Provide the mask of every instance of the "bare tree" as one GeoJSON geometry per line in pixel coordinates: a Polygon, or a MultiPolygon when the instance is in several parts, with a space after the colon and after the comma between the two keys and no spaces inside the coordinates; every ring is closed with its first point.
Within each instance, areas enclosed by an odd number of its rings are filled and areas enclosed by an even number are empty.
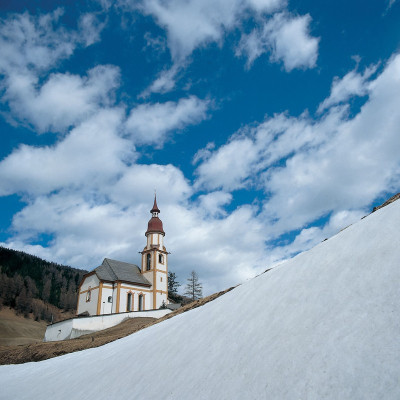
{"type": "Polygon", "coordinates": [[[199,282],[197,273],[194,271],[192,271],[189,278],[187,279],[187,283],[185,288],[185,292],[184,294],[192,299],[193,301],[202,298],[202,284],[199,282]]]}

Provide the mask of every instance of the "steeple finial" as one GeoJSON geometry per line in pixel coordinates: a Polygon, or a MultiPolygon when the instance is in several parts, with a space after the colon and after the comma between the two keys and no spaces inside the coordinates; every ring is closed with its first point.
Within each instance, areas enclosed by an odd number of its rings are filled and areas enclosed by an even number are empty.
{"type": "Polygon", "coordinates": [[[154,202],[153,207],[150,212],[154,215],[152,216],[157,216],[158,213],[160,213],[160,211],[157,205],[156,197],[156,193],[155,192],[154,198],[154,202]],[[157,213],[156,214],[156,215],[153,214],[157,213]]]}

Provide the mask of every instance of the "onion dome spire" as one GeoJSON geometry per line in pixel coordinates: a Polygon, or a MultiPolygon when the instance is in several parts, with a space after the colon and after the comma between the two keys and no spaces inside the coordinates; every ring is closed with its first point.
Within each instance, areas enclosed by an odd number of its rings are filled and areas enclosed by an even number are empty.
{"type": "Polygon", "coordinates": [[[160,211],[157,205],[156,199],[156,195],[155,195],[153,208],[150,211],[151,215],[152,213],[152,217],[149,221],[148,224],[148,228],[145,234],[146,236],[150,233],[161,233],[164,237],[165,233],[163,229],[163,224],[161,220],[159,219],[158,215],[160,211]]]}

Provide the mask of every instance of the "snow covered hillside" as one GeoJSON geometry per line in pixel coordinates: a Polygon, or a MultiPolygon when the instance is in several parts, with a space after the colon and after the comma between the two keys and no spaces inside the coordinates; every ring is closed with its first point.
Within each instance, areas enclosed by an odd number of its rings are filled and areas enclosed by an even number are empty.
{"type": "Polygon", "coordinates": [[[0,399],[8,399],[123,399],[174,399],[181,400],[206,399],[400,399],[400,242],[399,237],[400,215],[400,201],[396,201],[305,253],[248,282],[206,305],[104,346],[36,363],[0,367],[0,399]]]}

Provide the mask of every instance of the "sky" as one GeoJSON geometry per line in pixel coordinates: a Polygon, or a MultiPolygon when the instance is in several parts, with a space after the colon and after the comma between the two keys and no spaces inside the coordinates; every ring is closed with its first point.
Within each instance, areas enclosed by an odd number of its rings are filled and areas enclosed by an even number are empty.
{"type": "Polygon", "coordinates": [[[192,269],[198,273],[205,295],[245,281],[279,262],[309,248],[356,221],[400,189],[400,2],[395,0],[346,1],[224,0],[185,0],[12,1],[0,1],[0,245],[34,254],[47,260],[91,270],[106,257],[139,264],[155,189],[169,254],[169,268],[184,285],[192,269]]]}

